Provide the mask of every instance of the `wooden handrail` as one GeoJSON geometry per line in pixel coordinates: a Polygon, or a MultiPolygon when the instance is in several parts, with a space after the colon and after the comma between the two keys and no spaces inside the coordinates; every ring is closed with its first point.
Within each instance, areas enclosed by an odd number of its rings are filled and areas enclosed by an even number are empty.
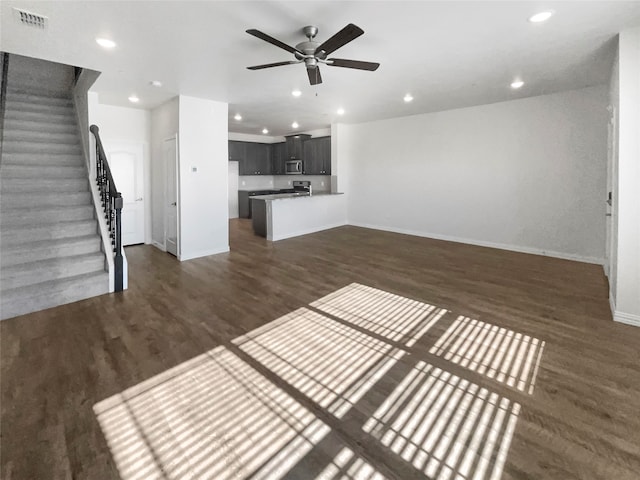
{"type": "Polygon", "coordinates": [[[99,134],[99,128],[95,125],[90,125],[90,132],[94,135],[96,143],[96,180],[101,197],[102,205],[110,235],[114,257],[114,278],[115,282],[114,291],[123,291],[123,264],[121,230],[121,213],[123,205],[123,200],[121,194],[117,190],[99,134]]]}

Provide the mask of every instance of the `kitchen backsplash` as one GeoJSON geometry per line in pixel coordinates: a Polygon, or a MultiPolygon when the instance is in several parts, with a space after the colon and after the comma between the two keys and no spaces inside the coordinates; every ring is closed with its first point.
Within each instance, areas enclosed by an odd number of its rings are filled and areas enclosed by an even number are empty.
{"type": "Polygon", "coordinates": [[[277,189],[292,188],[292,180],[304,180],[311,181],[312,188],[314,192],[327,192],[331,190],[331,177],[327,176],[293,175],[277,176],[260,175],[256,176],[239,176],[238,190],[267,189],[277,189]]]}

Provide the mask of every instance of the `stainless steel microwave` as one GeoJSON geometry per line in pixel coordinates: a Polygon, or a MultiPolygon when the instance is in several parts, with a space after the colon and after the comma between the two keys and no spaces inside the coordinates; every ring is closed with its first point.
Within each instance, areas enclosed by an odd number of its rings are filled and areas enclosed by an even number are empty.
{"type": "Polygon", "coordinates": [[[291,160],[285,162],[285,173],[288,174],[302,174],[303,172],[303,161],[301,160],[291,160]]]}

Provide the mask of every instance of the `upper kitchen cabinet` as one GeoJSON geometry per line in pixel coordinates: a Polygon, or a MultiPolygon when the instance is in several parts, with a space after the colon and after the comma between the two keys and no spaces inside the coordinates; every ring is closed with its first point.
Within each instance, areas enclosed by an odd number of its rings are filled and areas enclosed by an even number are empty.
{"type": "Polygon", "coordinates": [[[268,175],[272,174],[271,157],[271,152],[269,144],[247,142],[245,143],[246,153],[246,157],[244,162],[240,162],[239,168],[240,172],[240,175],[268,175]]]}
{"type": "Polygon", "coordinates": [[[307,134],[296,134],[298,135],[286,136],[286,156],[287,160],[296,160],[300,159],[304,160],[303,156],[304,152],[304,144],[312,137],[307,134]]]}
{"type": "Polygon", "coordinates": [[[235,141],[228,141],[229,161],[239,161],[239,175],[268,175],[272,174],[271,155],[271,144],[235,141]]]}
{"type": "Polygon", "coordinates": [[[277,175],[282,175],[286,174],[285,165],[286,159],[287,161],[286,143],[283,142],[279,143],[271,144],[272,174],[277,175]]]}
{"type": "Polygon", "coordinates": [[[229,161],[243,161],[246,156],[246,147],[245,149],[246,142],[234,141],[229,141],[228,144],[229,161]]]}
{"type": "Polygon", "coordinates": [[[321,137],[319,138],[314,138],[307,141],[304,146],[304,173],[308,175],[331,175],[331,137],[321,137]]]}

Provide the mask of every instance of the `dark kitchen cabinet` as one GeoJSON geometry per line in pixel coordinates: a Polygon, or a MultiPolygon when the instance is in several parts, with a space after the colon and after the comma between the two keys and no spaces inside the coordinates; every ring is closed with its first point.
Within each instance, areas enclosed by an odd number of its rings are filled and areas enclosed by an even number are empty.
{"type": "Polygon", "coordinates": [[[307,134],[296,134],[298,135],[286,136],[286,156],[287,160],[301,159],[304,160],[304,144],[312,137],[307,134]]]}
{"type": "Polygon", "coordinates": [[[229,161],[239,161],[239,175],[268,175],[272,174],[271,155],[271,146],[267,144],[249,142],[229,141],[229,161]]]}
{"type": "Polygon", "coordinates": [[[229,141],[228,144],[229,161],[244,161],[246,154],[246,147],[245,149],[246,142],[234,141],[229,141]]]}
{"type": "Polygon", "coordinates": [[[304,173],[308,175],[331,175],[331,137],[321,137],[319,138],[314,138],[307,141],[304,146],[304,173]]]}
{"type": "Polygon", "coordinates": [[[287,159],[286,154],[286,143],[283,142],[279,143],[271,144],[272,173],[272,174],[277,175],[282,175],[286,174],[285,163],[287,159]]]}

